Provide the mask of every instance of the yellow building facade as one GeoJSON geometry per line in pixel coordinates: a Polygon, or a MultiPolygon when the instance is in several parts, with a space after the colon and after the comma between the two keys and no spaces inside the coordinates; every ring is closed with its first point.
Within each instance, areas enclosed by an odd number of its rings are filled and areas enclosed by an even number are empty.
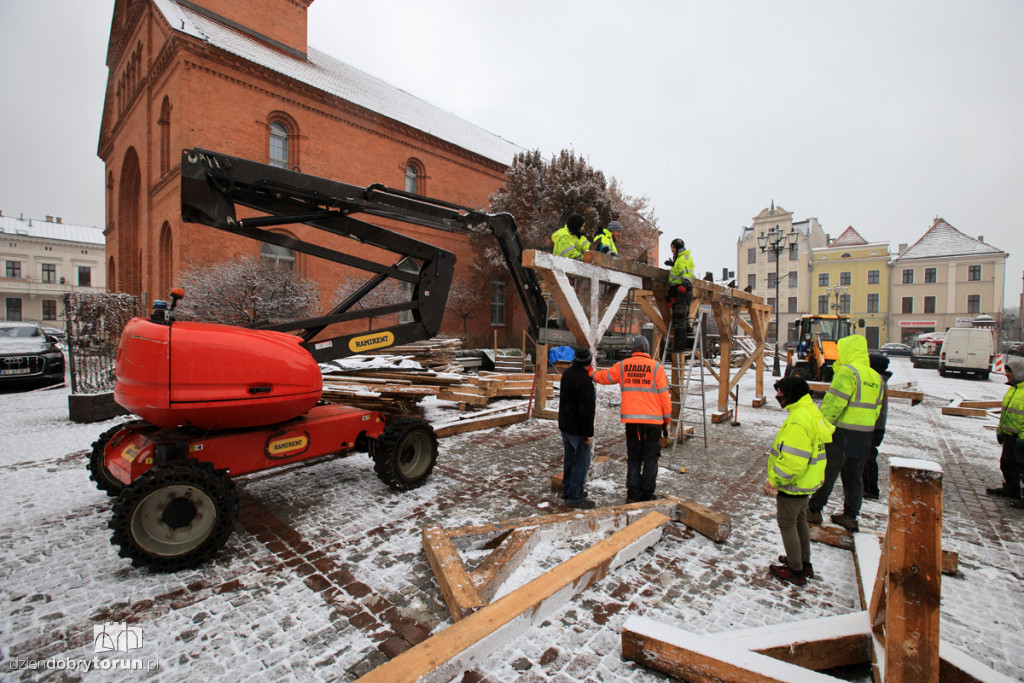
{"type": "Polygon", "coordinates": [[[869,349],[877,349],[889,340],[889,296],[890,262],[889,245],[885,242],[868,243],[853,227],[849,227],[826,247],[812,249],[810,268],[810,313],[831,314],[840,313],[851,317],[857,333],[866,337],[869,349]]]}

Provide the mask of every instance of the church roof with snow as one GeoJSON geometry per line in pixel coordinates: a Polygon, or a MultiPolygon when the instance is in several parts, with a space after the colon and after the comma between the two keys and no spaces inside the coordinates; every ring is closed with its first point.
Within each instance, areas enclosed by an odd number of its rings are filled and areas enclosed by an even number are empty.
{"type": "Polygon", "coordinates": [[[421,131],[486,158],[507,165],[512,163],[515,154],[525,150],[521,147],[420,99],[379,79],[310,47],[306,59],[282,53],[240,32],[202,15],[175,0],[153,0],[172,29],[195,37],[213,46],[421,131]]]}
{"type": "Polygon", "coordinates": [[[894,260],[960,256],[1005,254],[1003,251],[978,239],[973,238],[963,233],[941,218],[936,218],[927,232],[912,245],[897,256],[894,260]]]}

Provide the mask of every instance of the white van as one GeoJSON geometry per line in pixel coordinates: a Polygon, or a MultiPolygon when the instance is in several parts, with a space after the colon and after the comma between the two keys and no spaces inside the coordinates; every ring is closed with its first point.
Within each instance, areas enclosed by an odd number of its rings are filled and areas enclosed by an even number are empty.
{"type": "Polygon", "coordinates": [[[994,358],[994,340],[991,330],[986,328],[950,328],[946,333],[939,356],[939,374],[944,376],[951,371],[976,374],[987,380],[994,358]]]}

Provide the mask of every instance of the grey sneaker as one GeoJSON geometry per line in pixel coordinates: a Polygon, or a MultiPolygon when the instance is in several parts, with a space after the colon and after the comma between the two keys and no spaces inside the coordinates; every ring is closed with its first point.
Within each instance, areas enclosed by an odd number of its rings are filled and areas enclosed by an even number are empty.
{"type": "Polygon", "coordinates": [[[848,518],[842,513],[837,513],[832,515],[831,516],[831,521],[835,524],[844,528],[852,532],[859,532],[859,525],[857,520],[848,518]]]}

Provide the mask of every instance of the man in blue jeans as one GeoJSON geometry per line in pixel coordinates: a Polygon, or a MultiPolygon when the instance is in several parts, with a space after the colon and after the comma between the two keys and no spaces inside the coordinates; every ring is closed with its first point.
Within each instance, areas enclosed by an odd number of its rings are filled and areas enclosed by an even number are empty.
{"type": "Polygon", "coordinates": [[[559,428],[561,432],[564,452],[562,497],[570,508],[590,509],[595,507],[595,503],[586,497],[584,486],[591,461],[591,443],[594,431],[596,397],[595,386],[590,373],[592,354],[588,348],[581,348],[575,352],[573,363],[561,376],[559,406],[559,428]]]}

